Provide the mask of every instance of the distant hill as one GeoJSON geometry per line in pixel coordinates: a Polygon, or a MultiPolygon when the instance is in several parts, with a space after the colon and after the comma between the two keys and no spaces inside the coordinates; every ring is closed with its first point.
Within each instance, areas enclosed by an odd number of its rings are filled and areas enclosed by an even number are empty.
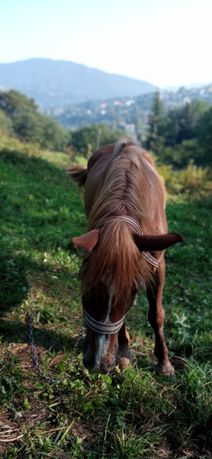
{"type": "Polygon", "coordinates": [[[5,90],[14,89],[18,90],[27,95],[34,98],[41,108],[46,109],[50,108],[63,107],[68,104],[75,104],[85,102],[91,100],[99,100],[117,97],[133,97],[137,95],[154,92],[156,87],[147,82],[130,78],[124,76],[107,73],[87,66],[68,61],[53,60],[47,59],[35,58],[28,60],[4,64],[0,64],[0,88],[5,90]]]}

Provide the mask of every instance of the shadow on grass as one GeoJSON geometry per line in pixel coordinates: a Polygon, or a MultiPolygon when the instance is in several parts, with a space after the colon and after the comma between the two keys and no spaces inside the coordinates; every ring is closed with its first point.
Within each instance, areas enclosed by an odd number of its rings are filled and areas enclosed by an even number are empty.
{"type": "MultiPolygon", "coordinates": [[[[0,255],[0,317],[4,316],[11,310],[16,308],[20,305],[28,298],[30,289],[31,287],[28,280],[29,278],[33,279],[39,277],[43,279],[48,283],[52,282],[52,276],[58,277],[61,273],[70,279],[70,284],[72,279],[72,278],[76,278],[76,273],[71,273],[65,266],[57,267],[53,267],[37,262],[31,258],[26,256],[12,256],[9,254],[0,255]]],[[[69,290],[73,291],[71,284],[69,290]]],[[[45,288],[45,282],[44,284],[44,290],[45,288]]],[[[58,297],[59,302],[60,297],[58,297]]]]}
{"type": "MultiPolygon", "coordinates": [[[[40,277],[41,274],[51,276],[51,273],[45,271],[45,266],[42,265],[29,258],[22,256],[13,257],[13,260],[5,255],[0,257],[0,329],[1,341],[9,343],[22,343],[29,342],[29,329],[28,324],[16,319],[12,320],[10,316],[6,315],[12,310],[19,307],[29,296],[30,287],[27,280],[27,273],[30,272],[30,276],[38,274],[40,277]]],[[[59,331],[61,324],[54,324],[54,330],[51,330],[43,328],[34,328],[34,336],[35,344],[43,347],[57,351],[63,351],[61,350],[71,351],[76,341],[75,337],[71,337],[66,334],[59,331]]],[[[63,267],[61,267],[62,272],[69,275],[69,272],[63,267]]],[[[58,302],[60,298],[55,298],[55,301],[58,302]]],[[[55,271],[54,267],[54,274],[61,270],[55,271]]],[[[72,276],[70,273],[70,280],[72,276]]]]}
{"type": "MultiPolygon", "coordinates": [[[[41,346],[47,349],[50,349],[57,352],[60,351],[72,351],[75,345],[77,337],[71,337],[64,334],[58,330],[50,330],[42,328],[43,329],[34,328],[33,332],[33,336],[36,346],[41,346]]],[[[10,320],[2,319],[0,323],[0,335],[2,343],[29,343],[29,328],[27,322],[25,325],[23,322],[16,320],[12,321],[10,320]]],[[[58,324],[58,328],[60,327],[58,324]]]]}
{"type": "Polygon", "coordinates": [[[55,250],[59,247],[69,252],[68,246],[71,235],[75,235],[76,229],[84,218],[78,193],[61,169],[40,158],[27,156],[19,151],[4,150],[0,152],[0,167],[2,171],[2,187],[0,184],[0,194],[1,204],[0,211],[1,227],[0,250],[0,301],[1,299],[0,314],[4,314],[9,310],[16,307],[26,298],[29,288],[27,280],[27,271],[32,273],[35,269],[42,272],[45,268],[34,263],[34,254],[44,254],[44,251],[50,251],[55,250]]]}
{"type": "MultiPolygon", "coordinates": [[[[73,231],[75,235],[75,227],[79,227],[84,218],[78,193],[61,169],[40,158],[27,156],[19,151],[4,150],[0,155],[0,163],[3,187],[0,186],[0,195],[2,203],[0,210],[0,217],[2,224],[0,247],[0,333],[4,342],[26,342],[28,333],[27,326],[22,322],[18,320],[18,308],[28,298],[30,289],[29,279],[45,277],[45,283],[42,285],[44,292],[52,286],[51,278],[53,275],[59,278],[61,274],[67,280],[70,276],[70,285],[72,277],[77,275],[66,268],[63,264],[52,267],[35,261],[36,256],[43,260],[44,251],[53,251],[60,247],[69,252],[68,244],[73,231]],[[14,311],[14,318],[7,315],[14,311]]],[[[57,350],[66,349],[70,351],[75,343],[75,338],[70,338],[58,330],[56,323],[54,331],[45,329],[36,329],[34,335],[36,344],[57,350]]],[[[60,293],[58,288],[54,293],[56,303],[60,301],[60,293]]]]}
{"type": "Polygon", "coordinates": [[[26,259],[23,257],[15,257],[11,258],[11,256],[5,254],[0,256],[0,317],[4,315],[12,309],[18,307],[27,297],[29,286],[26,277],[26,259]]]}

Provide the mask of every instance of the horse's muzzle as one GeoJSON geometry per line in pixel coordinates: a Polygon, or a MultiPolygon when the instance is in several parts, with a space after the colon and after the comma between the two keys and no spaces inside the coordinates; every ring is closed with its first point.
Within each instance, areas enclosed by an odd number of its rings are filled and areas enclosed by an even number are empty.
{"type": "Polygon", "coordinates": [[[108,350],[110,342],[110,336],[106,335],[103,335],[95,333],[95,337],[93,342],[89,342],[86,338],[86,347],[83,362],[85,366],[89,371],[94,372],[99,372],[108,373],[114,368],[115,364],[115,355],[111,351],[108,356],[108,350]]]}

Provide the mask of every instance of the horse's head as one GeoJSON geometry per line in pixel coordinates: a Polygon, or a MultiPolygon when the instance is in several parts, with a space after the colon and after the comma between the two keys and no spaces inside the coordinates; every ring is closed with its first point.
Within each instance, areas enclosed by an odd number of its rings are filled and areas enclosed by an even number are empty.
{"type": "MultiPolygon", "coordinates": [[[[121,359],[120,352],[120,348],[129,343],[126,336],[125,323],[125,315],[128,309],[132,306],[137,290],[133,288],[123,302],[123,298],[117,298],[114,283],[108,284],[102,280],[95,285],[89,290],[85,292],[82,297],[84,321],[87,328],[84,350],[84,365],[90,370],[102,371],[108,373],[114,367],[117,360],[118,355],[121,359]]],[[[87,259],[84,263],[90,263],[87,259]]],[[[83,281],[83,273],[82,275],[82,283],[83,281]]]]}
{"type": "MultiPolygon", "coordinates": [[[[136,295],[136,289],[135,285],[127,287],[129,291],[125,298],[117,296],[117,293],[112,271],[96,277],[96,282],[91,282],[91,288],[88,284],[89,269],[94,260],[95,250],[99,237],[99,230],[93,230],[88,233],[73,239],[74,245],[86,249],[88,253],[84,259],[81,271],[83,315],[86,328],[86,334],[84,348],[84,365],[90,370],[108,372],[113,368],[116,362],[117,353],[120,345],[126,341],[124,321],[126,312],[132,305],[136,295]]],[[[99,266],[99,271],[103,268],[99,266]]]]}
{"type": "MultiPolygon", "coordinates": [[[[86,249],[89,253],[84,260],[81,273],[83,294],[82,297],[84,321],[87,328],[84,350],[84,365],[90,370],[109,372],[115,365],[118,351],[121,346],[127,340],[124,323],[125,315],[134,302],[138,286],[138,282],[129,275],[129,283],[128,281],[127,263],[125,272],[125,290],[122,291],[122,295],[118,294],[117,284],[114,280],[117,276],[112,267],[111,270],[104,271],[101,265],[97,263],[95,257],[96,248],[99,238],[99,230],[95,229],[79,237],[73,238],[74,245],[86,249]],[[96,265],[96,282],[94,278],[90,284],[88,280],[90,268],[95,259],[96,265]],[[99,275],[100,271],[103,274],[99,275]]],[[[160,251],[181,240],[180,236],[173,233],[169,233],[161,236],[143,236],[137,233],[133,234],[132,242],[138,254],[145,250],[156,250],[160,251]]],[[[123,272],[120,271],[123,277],[123,272]]]]}

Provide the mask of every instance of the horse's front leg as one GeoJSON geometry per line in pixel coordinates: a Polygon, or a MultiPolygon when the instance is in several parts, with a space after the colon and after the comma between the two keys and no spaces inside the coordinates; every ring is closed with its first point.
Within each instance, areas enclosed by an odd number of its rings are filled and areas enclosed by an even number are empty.
{"type": "Polygon", "coordinates": [[[131,357],[130,348],[129,350],[130,339],[129,334],[126,327],[125,322],[124,323],[119,332],[118,337],[119,348],[118,349],[116,360],[119,365],[120,369],[124,369],[130,365],[131,357]]]}
{"type": "Polygon", "coordinates": [[[147,287],[147,296],[149,303],[149,309],[148,318],[150,323],[154,330],[155,336],[155,347],[154,351],[158,361],[156,368],[156,370],[164,374],[169,376],[174,374],[174,368],[171,364],[169,360],[167,347],[165,341],[163,327],[164,329],[164,317],[165,315],[162,303],[162,298],[163,290],[165,279],[165,260],[161,259],[159,270],[155,274],[155,279],[151,286],[147,287]]]}

